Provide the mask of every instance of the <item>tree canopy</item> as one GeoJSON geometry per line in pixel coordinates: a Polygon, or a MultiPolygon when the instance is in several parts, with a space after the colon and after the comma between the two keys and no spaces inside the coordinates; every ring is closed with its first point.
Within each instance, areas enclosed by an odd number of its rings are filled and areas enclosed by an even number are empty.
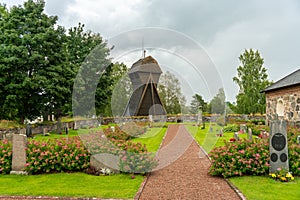
{"type": "MultiPolygon", "coordinates": [[[[27,0],[23,5],[15,6],[9,9],[0,4],[0,114],[0,119],[20,120],[22,123],[24,119],[34,119],[42,115],[46,116],[54,114],[58,118],[63,115],[72,114],[72,97],[74,81],[80,70],[84,76],[78,78],[83,86],[78,94],[94,100],[97,113],[104,112],[111,97],[113,86],[124,71],[124,65],[118,64],[112,64],[109,58],[109,50],[105,42],[99,34],[84,30],[84,25],[79,23],[77,27],[73,27],[68,30],[57,24],[58,17],[54,16],[49,16],[44,13],[45,3],[43,0],[27,0]],[[90,89],[94,89],[94,96],[89,93],[90,89]]],[[[86,106],[81,102],[75,102],[81,106],[86,106]]]]}
{"type": "Polygon", "coordinates": [[[166,72],[162,74],[159,81],[158,90],[159,95],[164,106],[168,114],[176,114],[181,113],[183,107],[185,106],[186,100],[183,94],[182,93],[180,83],[178,79],[177,79],[175,75],[168,71],[166,71],[166,72]]]}
{"type": "Polygon", "coordinates": [[[216,97],[215,95],[211,101],[210,101],[208,110],[212,113],[217,114],[224,114],[225,110],[225,98],[226,100],[224,89],[222,88],[220,88],[217,94],[216,93],[216,97]]]}
{"type": "Polygon", "coordinates": [[[197,114],[200,108],[203,112],[207,112],[207,102],[205,102],[202,96],[198,94],[194,94],[196,95],[193,95],[190,106],[190,113],[195,114],[197,114]]]}
{"type": "Polygon", "coordinates": [[[237,76],[233,77],[233,81],[238,84],[240,89],[239,93],[236,98],[237,99],[236,112],[242,114],[246,114],[265,113],[265,95],[260,92],[272,83],[268,79],[267,69],[263,65],[265,60],[261,56],[257,49],[256,51],[251,49],[246,51],[240,55],[239,59],[240,61],[240,65],[237,69],[237,76]]]}

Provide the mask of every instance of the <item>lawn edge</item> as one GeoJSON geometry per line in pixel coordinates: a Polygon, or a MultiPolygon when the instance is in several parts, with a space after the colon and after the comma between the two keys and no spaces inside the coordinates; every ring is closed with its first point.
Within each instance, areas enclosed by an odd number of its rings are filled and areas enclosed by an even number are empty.
{"type": "MultiPolygon", "coordinates": [[[[229,179],[227,179],[223,178],[230,187],[231,187],[241,200],[246,200],[246,198],[238,188],[231,183],[229,179]]],[[[207,153],[197,141],[191,134],[190,132],[190,134],[193,138],[193,139],[199,147],[200,149],[208,159],[211,163],[211,159],[207,153]]],[[[189,132],[187,128],[184,126],[185,129],[189,132]]]]}
{"type": "MultiPolygon", "coordinates": [[[[134,195],[134,200],[138,200],[140,197],[142,193],[147,182],[149,177],[150,177],[151,173],[152,172],[149,172],[144,180],[135,196],[134,195]]],[[[162,144],[165,139],[168,128],[169,127],[167,127],[164,135],[158,149],[156,153],[157,156],[158,152],[162,146],[162,144]]]]}
{"type": "Polygon", "coordinates": [[[138,200],[140,197],[143,191],[146,184],[151,173],[152,172],[148,173],[147,175],[144,179],[141,185],[140,186],[140,187],[137,193],[135,194],[134,199],[134,200],[138,200]]]}

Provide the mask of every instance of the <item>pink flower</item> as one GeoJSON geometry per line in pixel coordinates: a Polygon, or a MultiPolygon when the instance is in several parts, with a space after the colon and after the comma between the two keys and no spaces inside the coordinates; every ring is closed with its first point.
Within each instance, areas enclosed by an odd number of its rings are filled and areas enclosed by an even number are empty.
{"type": "Polygon", "coordinates": [[[239,153],[244,154],[246,152],[243,150],[239,150],[239,153]]]}

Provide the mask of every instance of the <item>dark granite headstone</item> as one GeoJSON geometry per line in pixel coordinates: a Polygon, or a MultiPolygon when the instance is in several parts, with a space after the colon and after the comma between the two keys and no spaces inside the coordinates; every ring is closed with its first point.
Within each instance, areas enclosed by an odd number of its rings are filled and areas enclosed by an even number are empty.
{"type": "Polygon", "coordinates": [[[275,173],[278,168],[282,168],[288,171],[289,169],[288,153],[287,132],[286,128],[287,126],[285,121],[281,121],[278,120],[271,122],[270,131],[270,139],[269,143],[270,155],[270,170],[269,168],[270,173],[275,173]]]}
{"type": "Polygon", "coordinates": [[[31,137],[32,135],[32,129],[31,125],[27,125],[26,128],[26,135],[27,137],[31,137]]]}
{"type": "Polygon", "coordinates": [[[12,171],[9,173],[14,174],[26,174],[26,172],[24,172],[24,169],[26,165],[26,149],[25,151],[27,138],[25,135],[15,134],[13,134],[12,143],[12,171]]]}

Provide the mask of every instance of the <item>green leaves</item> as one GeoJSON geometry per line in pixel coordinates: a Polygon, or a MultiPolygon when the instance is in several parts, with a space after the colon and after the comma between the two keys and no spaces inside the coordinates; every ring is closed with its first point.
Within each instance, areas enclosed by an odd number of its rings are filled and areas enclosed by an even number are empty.
{"type": "Polygon", "coordinates": [[[179,80],[180,79],[177,79],[175,75],[168,71],[161,75],[158,85],[158,92],[165,109],[168,114],[176,114],[181,113],[183,107],[185,106],[186,100],[183,94],[182,95],[181,86],[179,80]]]}
{"type": "MultiPolygon", "coordinates": [[[[5,119],[20,120],[22,124],[24,119],[34,119],[40,115],[54,114],[56,118],[60,118],[60,116],[72,113],[72,96],[74,81],[78,72],[83,72],[79,78],[79,96],[90,98],[87,101],[94,99],[95,95],[90,89],[97,90],[96,95],[97,98],[96,103],[98,113],[103,111],[109,102],[112,91],[112,87],[118,78],[118,74],[123,69],[111,65],[110,60],[106,57],[110,54],[106,44],[102,39],[101,36],[90,31],[84,31],[84,25],[80,24],[66,32],[65,28],[57,25],[57,16],[49,16],[44,13],[45,2],[41,0],[36,1],[28,0],[21,6],[14,6],[9,10],[0,5],[0,83],[0,119],[5,119]],[[112,78],[113,73],[116,73],[116,78],[112,78]],[[99,80],[101,74],[103,78],[99,80]]],[[[75,101],[75,105],[84,105],[79,101],[75,101]]]]}
{"type": "Polygon", "coordinates": [[[239,93],[236,98],[237,98],[237,102],[236,111],[241,114],[246,114],[265,113],[265,95],[260,92],[272,83],[268,80],[267,69],[263,67],[264,61],[261,57],[259,51],[254,51],[251,49],[246,51],[240,55],[239,59],[241,64],[237,69],[237,76],[233,77],[233,81],[239,85],[240,89],[239,93]]]}

